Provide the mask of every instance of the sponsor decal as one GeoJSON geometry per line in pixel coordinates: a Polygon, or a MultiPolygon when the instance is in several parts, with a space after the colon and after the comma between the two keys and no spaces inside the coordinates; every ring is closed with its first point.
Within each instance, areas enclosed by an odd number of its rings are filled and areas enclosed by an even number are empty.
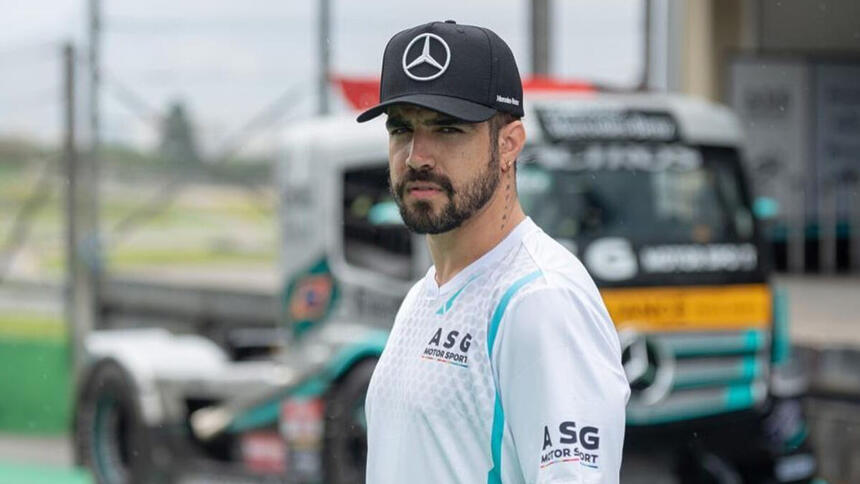
{"type": "Polygon", "coordinates": [[[599,446],[600,442],[599,429],[594,426],[586,426],[578,427],[575,421],[564,421],[559,423],[557,427],[543,426],[543,442],[541,454],[540,468],[545,468],[555,464],[568,463],[578,463],[582,466],[590,468],[599,468],[599,446]]]}
{"type": "Polygon", "coordinates": [[[292,475],[297,476],[302,482],[306,480],[315,482],[322,473],[322,460],[321,453],[324,427],[324,401],[319,398],[292,398],[282,402],[280,420],[280,431],[287,444],[288,456],[288,466],[292,475]]]}
{"type": "Polygon", "coordinates": [[[623,238],[608,237],[593,241],[586,249],[584,257],[584,262],[594,276],[607,281],[617,281],[629,279],[635,276],[638,271],[637,258],[629,241],[623,238]]]}
{"type": "Polygon", "coordinates": [[[754,270],[758,263],[756,247],[752,244],[710,244],[704,245],[692,244],[690,245],[671,245],[644,247],[640,249],[640,265],[645,272],[656,273],[699,272],[711,272],[720,271],[733,272],[754,270]]]}
{"type": "Polygon", "coordinates": [[[291,399],[284,401],[281,408],[280,431],[286,441],[294,448],[314,449],[320,445],[323,433],[324,404],[322,399],[315,398],[311,399],[291,399]]]}
{"type": "Polygon", "coordinates": [[[443,327],[439,327],[433,334],[423,352],[421,358],[425,360],[448,364],[463,368],[468,368],[469,363],[468,352],[472,343],[472,335],[469,333],[461,332],[457,330],[444,331],[443,327]]]}
{"type": "Polygon", "coordinates": [[[679,131],[674,119],[666,112],[594,110],[588,111],[557,108],[548,108],[537,111],[538,119],[547,135],[556,141],[631,140],[668,142],[677,140],[679,131]]]}
{"type": "Polygon", "coordinates": [[[601,295],[612,319],[619,328],[631,328],[640,331],[719,330],[766,328],[771,320],[772,303],[771,290],[764,284],[739,284],[724,286],[661,287],[649,288],[605,288],[601,290],[601,295]]]}
{"type": "Polygon", "coordinates": [[[725,272],[741,272],[755,270],[758,265],[758,254],[755,245],[749,243],[741,244],[682,244],[651,246],[644,246],[636,250],[628,239],[618,237],[607,237],[594,240],[584,250],[583,261],[593,276],[606,281],[619,281],[631,279],[641,273],[650,274],[725,272]]]}
{"type": "Polygon", "coordinates": [[[322,257],[290,279],[284,288],[282,299],[284,318],[295,337],[299,337],[312,327],[321,322],[330,314],[339,298],[338,286],[333,278],[326,258],[322,257]]]}
{"type": "Polygon", "coordinates": [[[296,289],[291,299],[289,309],[291,317],[295,320],[304,320],[320,318],[326,311],[332,292],[332,281],[330,277],[326,275],[314,275],[298,281],[296,289]]]}
{"type": "Polygon", "coordinates": [[[243,464],[249,470],[256,473],[282,475],[286,472],[286,456],[287,452],[285,443],[277,433],[272,431],[259,431],[243,434],[241,438],[240,449],[243,464]]]}
{"type": "Polygon", "coordinates": [[[697,150],[682,145],[674,144],[616,143],[591,143],[578,150],[572,150],[569,154],[567,167],[573,170],[595,171],[599,170],[616,171],[626,170],[630,171],[663,172],[669,171],[678,172],[686,172],[698,169],[703,165],[701,153],[697,150]]]}

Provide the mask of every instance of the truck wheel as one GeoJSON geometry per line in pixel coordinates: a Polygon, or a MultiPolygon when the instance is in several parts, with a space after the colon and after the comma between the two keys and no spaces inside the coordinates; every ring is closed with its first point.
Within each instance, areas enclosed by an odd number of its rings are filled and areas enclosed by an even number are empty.
{"type": "Polygon", "coordinates": [[[366,423],[364,411],[365,398],[372,373],[378,360],[374,358],[364,360],[355,365],[351,370],[330,389],[326,397],[323,457],[323,467],[325,474],[325,482],[331,484],[353,484],[365,482],[367,447],[366,423]]]}
{"type": "Polygon", "coordinates": [[[118,364],[111,362],[101,362],[92,372],[80,391],[74,418],[73,443],[77,464],[90,467],[97,484],[121,484],[138,483],[151,469],[147,462],[148,450],[144,442],[145,431],[137,405],[137,393],[128,375],[118,364]]]}

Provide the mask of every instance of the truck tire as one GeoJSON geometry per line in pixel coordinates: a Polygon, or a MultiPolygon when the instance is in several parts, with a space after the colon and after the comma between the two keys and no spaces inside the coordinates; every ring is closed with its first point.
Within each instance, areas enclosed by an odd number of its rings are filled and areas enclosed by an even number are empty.
{"type": "Polygon", "coordinates": [[[335,383],[326,395],[323,452],[323,467],[325,475],[325,482],[329,484],[356,484],[365,482],[367,447],[366,423],[364,413],[364,402],[371,376],[377,362],[376,358],[361,360],[335,383]]]}
{"type": "Polygon", "coordinates": [[[137,402],[137,392],[128,374],[116,362],[106,361],[98,364],[89,375],[78,394],[74,418],[73,441],[75,457],[78,465],[89,467],[97,484],[134,484],[144,482],[145,476],[150,476],[152,469],[149,462],[149,450],[145,440],[146,430],[143,424],[137,402]]]}

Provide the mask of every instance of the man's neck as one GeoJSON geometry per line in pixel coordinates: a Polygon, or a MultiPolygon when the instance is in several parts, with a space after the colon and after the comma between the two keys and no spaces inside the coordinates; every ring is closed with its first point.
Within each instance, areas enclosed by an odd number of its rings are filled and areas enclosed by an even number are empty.
{"type": "Polygon", "coordinates": [[[440,286],[451,280],[455,275],[499,244],[526,217],[515,195],[506,200],[502,190],[498,190],[494,197],[483,210],[478,212],[456,229],[442,234],[428,235],[427,240],[436,271],[436,282],[440,286]]]}

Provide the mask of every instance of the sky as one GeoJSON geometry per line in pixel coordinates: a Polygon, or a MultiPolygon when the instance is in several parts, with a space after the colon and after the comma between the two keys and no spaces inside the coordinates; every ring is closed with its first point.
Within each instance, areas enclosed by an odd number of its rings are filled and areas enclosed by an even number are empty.
{"type": "MultiPolygon", "coordinates": [[[[225,0],[102,0],[104,89],[101,96],[104,140],[153,147],[159,137],[157,119],[172,101],[181,100],[192,117],[204,150],[215,150],[240,127],[286,92],[296,101],[288,106],[283,123],[311,116],[315,105],[317,0],[252,0],[244,2],[225,0]]],[[[14,13],[0,17],[0,135],[32,136],[48,143],[58,140],[62,131],[60,42],[71,39],[84,55],[87,0],[2,0],[12,4],[2,10],[14,13]]],[[[332,16],[330,44],[334,72],[358,76],[378,76],[384,44],[396,31],[432,20],[456,19],[459,23],[477,24],[491,28],[510,44],[524,77],[530,69],[528,0],[434,0],[430,2],[331,0],[332,16]]],[[[563,79],[589,80],[623,87],[636,85],[642,70],[642,0],[555,0],[552,5],[552,74],[563,79]]],[[[259,133],[254,142],[265,147],[277,142],[277,126],[259,133]]],[[[334,107],[346,109],[335,92],[334,107]]],[[[86,97],[80,96],[81,120],[86,97]]]]}

